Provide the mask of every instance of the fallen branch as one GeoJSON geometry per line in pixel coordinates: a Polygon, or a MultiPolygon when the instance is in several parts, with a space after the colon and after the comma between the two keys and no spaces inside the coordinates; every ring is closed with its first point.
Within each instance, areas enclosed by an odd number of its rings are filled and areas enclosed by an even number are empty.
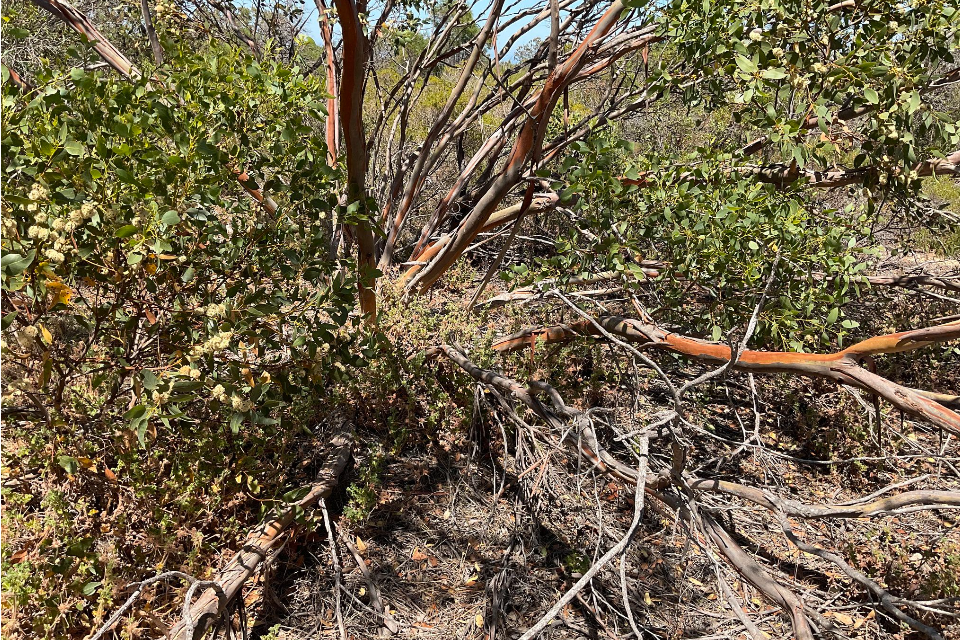
{"type": "MultiPolygon", "coordinates": [[[[960,415],[922,392],[897,384],[861,367],[859,363],[870,356],[908,351],[960,338],[960,321],[941,325],[869,338],[838,352],[827,354],[814,354],[744,350],[732,367],[738,370],[757,373],[790,373],[808,377],[826,378],[861,389],[882,397],[902,411],[924,419],[955,434],[960,434],[960,415]]],[[[606,332],[622,340],[683,355],[700,361],[726,363],[732,358],[730,346],[672,333],[657,326],[618,316],[608,316],[596,320],[596,324],[606,332]]],[[[534,342],[565,343],[582,336],[597,336],[602,333],[592,321],[581,321],[565,325],[526,329],[496,341],[492,346],[495,351],[508,352],[533,346],[534,342]]]]}
{"type": "Polygon", "coordinates": [[[374,612],[379,616],[383,618],[385,628],[392,634],[398,633],[399,629],[399,625],[396,620],[392,617],[389,607],[383,604],[377,584],[372,575],[365,561],[356,546],[345,536],[342,537],[345,544],[351,552],[366,582],[370,596],[370,603],[374,612]]]}
{"type": "Polygon", "coordinates": [[[188,574],[178,571],[168,571],[131,585],[136,585],[136,589],[123,604],[89,640],[98,640],[105,635],[136,602],[146,587],[154,583],[176,578],[189,582],[191,586],[184,604],[183,616],[188,626],[192,628],[193,622],[189,612],[189,603],[196,588],[212,588],[216,593],[221,611],[227,607],[226,595],[214,581],[202,581],[188,574]]]}
{"type": "Polygon", "coordinates": [[[172,640],[197,640],[215,622],[221,612],[239,595],[244,584],[256,571],[280,537],[293,523],[297,512],[313,506],[321,499],[329,496],[337,484],[339,476],[345,468],[353,447],[353,429],[345,417],[338,415],[333,418],[337,433],[331,440],[331,451],[315,482],[305,496],[294,505],[288,507],[276,517],[263,523],[249,533],[243,547],[217,575],[214,581],[216,586],[224,595],[223,599],[207,590],[185,613],[184,619],[174,626],[169,635],[172,640]],[[191,625],[195,627],[193,633],[189,633],[191,625]]]}

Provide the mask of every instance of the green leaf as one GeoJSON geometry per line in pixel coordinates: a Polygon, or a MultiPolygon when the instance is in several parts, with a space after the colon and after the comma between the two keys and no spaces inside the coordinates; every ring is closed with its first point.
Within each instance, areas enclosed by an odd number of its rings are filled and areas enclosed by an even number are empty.
{"type": "Polygon", "coordinates": [[[838,318],[840,309],[837,307],[833,307],[827,315],[826,320],[827,324],[833,324],[838,318]]]}
{"type": "Polygon", "coordinates": [[[120,238],[126,238],[134,234],[138,231],[137,227],[133,225],[126,225],[119,228],[115,233],[115,237],[120,238]]]}
{"type": "Polygon", "coordinates": [[[736,63],[740,70],[748,74],[752,74],[756,72],[758,68],[757,64],[753,62],[750,58],[738,54],[736,58],[736,63]]]}
{"type": "Polygon", "coordinates": [[[178,224],[181,220],[181,219],[177,212],[173,210],[169,210],[163,214],[160,220],[162,223],[168,226],[172,226],[178,224]]]}
{"type": "Polygon", "coordinates": [[[75,457],[64,455],[58,456],[58,463],[68,474],[73,475],[76,473],[79,467],[79,462],[75,457]]]}
{"type": "Polygon", "coordinates": [[[919,108],[921,104],[921,97],[919,91],[913,91],[910,95],[908,106],[908,112],[911,114],[915,113],[919,108]]]}
{"type": "Polygon", "coordinates": [[[83,595],[89,596],[95,593],[102,583],[98,581],[89,582],[84,585],[82,589],[83,595]]]}
{"type": "Polygon", "coordinates": [[[864,96],[869,104],[879,104],[879,96],[877,91],[867,86],[864,90],[864,96]]]}
{"type": "Polygon", "coordinates": [[[240,430],[240,426],[245,418],[243,414],[234,412],[231,416],[230,423],[230,429],[233,434],[238,434],[240,430]]]}
{"type": "Polygon", "coordinates": [[[778,69],[768,69],[764,70],[761,75],[764,79],[773,80],[779,80],[787,77],[787,73],[782,69],[776,68],[778,69]]]}
{"type": "Polygon", "coordinates": [[[35,250],[31,250],[25,256],[17,253],[6,253],[0,260],[0,269],[8,275],[15,276],[20,274],[28,268],[32,263],[36,254],[35,250]]]}
{"type": "Polygon", "coordinates": [[[75,156],[79,156],[83,154],[84,150],[84,146],[76,140],[69,140],[64,144],[64,148],[69,155],[75,156]]]}
{"type": "Polygon", "coordinates": [[[18,311],[14,311],[4,315],[0,324],[0,328],[7,329],[12,323],[18,315],[18,311]]]}
{"type": "Polygon", "coordinates": [[[155,374],[151,370],[144,369],[142,373],[143,385],[145,389],[152,391],[157,388],[159,384],[159,380],[155,374]]]}

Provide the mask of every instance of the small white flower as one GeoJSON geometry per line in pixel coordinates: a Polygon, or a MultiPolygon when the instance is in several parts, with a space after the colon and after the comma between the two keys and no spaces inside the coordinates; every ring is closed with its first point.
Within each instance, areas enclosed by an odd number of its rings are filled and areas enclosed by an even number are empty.
{"type": "Polygon", "coordinates": [[[81,225],[83,221],[83,216],[80,210],[75,210],[70,212],[69,217],[70,222],[74,224],[75,227],[81,225]]]}
{"type": "Polygon", "coordinates": [[[135,216],[131,221],[131,225],[135,226],[139,226],[141,222],[141,220],[139,216],[135,216]]]}
{"type": "Polygon", "coordinates": [[[46,222],[48,218],[48,214],[45,212],[38,212],[35,216],[35,220],[36,222],[41,224],[46,222]]]}
{"type": "Polygon", "coordinates": [[[95,204],[91,202],[85,202],[81,207],[80,212],[83,217],[87,219],[91,218],[95,212],[96,208],[95,204]]]}
{"type": "Polygon", "coordinates": [[[65,229],[67,222],[66,220],[59,218],[52,221],[52,226],[55,231],[65,231],[65,229]]]}
{"type": "Polygon", "coordinates": [[[65,257],[63,253],[54,249],[49,249],[45,251],[45,255],[49,261],[56,264],[60,264],[64,261],[65,257]]]}
{"type": "Polygon", "coordinates": [[[758,28],[754,28],[749,34],[749,38],[754,41],[759,41],[763,39],[763,32],[758,28]]]}
{"type": "Polygon", "coordinates": [[[187,262],[187,257],[182,255],[178,257],[178,263],[182,264],[187,262]]]}
{"type": "Polygon", "coordinates": [[[166,404],[169,400],[170,394],[166,392],[153,391],[152,398],[155,404],[160,405],[166,404]]]}
{"type": "Polygon", "coordinates": [[[781,47],[777,47],[772,50],[773,55],[778,58],[783,56],[784,55],[784,51],[781,47]]]}
{"type": "Polygon", "coordinates": [[[189,371],[189,377],[194,380],[200,379],[201,375],[201,374],[200,370],[195,368],[191,368],[189,371]]]}
{"type": "Polygon", "coordinates": [[[27,231],[28,238],[32,239],[36,239],[39,235],[40,227],[35,225],[33,225],[28,228],[28,233],[27,231]]]}
{"type": "Polygon", "coordinates": [[[218,384],[212,389],[211,394],[212,398],[221,402],[225,402],[227,399],[226,391],[222,385],[218,384]]]}
{"type": "Polygon", "coordinates": [[[189,375],[191,371],[191,367],[188,365],[183,365],[183,366],[179,368],[178,373],[183,376],[189,376],[189,375]]]}

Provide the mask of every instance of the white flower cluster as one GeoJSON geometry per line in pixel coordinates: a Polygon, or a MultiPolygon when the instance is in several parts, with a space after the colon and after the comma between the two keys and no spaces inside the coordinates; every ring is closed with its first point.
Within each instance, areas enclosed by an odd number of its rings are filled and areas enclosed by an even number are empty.
{"type": "Polygon", "coordinates": [[[223,386],[218,383],[211,391],[211,398],[220,402],[227,402],[227,395],[225,390],[223,386]]]}
{"type": "Polygon", "coordinates": [[[184,376],[194,380],[198,380],[201,376],[200,370],[192,367],[188,365],[184,365],[179,369],[179,373],[184,376]]]}
{"type": "MultiPolygon", "coordinates": [[[[27,238],[41,242],[50,242],[54,244],[42,253],[51,264],[60,264],[64,262],[67,254],[76,253],[76,249],[68,239],[62,235],[71,233],[86,221],[91,219],[96,211],[96,204],[87,201],[78,209],[71,211],[66,217],[53,219],[50,223],[51,228],[46,227],[50,216],[45,212],[37,212],[34,216],[34,224],[27,229],[27,238]]],[[[39,185],[35,185],[30,193],[31,199],[41,199],[47,197],[47,192],[45,188],[39,185]]],[[[4,232],[10,232],[15,229],[15,222],[4,220],[4,232]]]]}
{"type": "Polygon", "coordinates": [[[30,200],[39,201],[46,200],[49,194],[49,192],[46,187],[39,183],[34,183],[32,186],[28,196],[30,200]]]}
{"type": "Polygon", "coordinates": [[[169,402],[170,397],[170,393],[166,392],[154,391],[152,394],[152,399],[155,404],[159,406],[163,405],[169,402]]]}
{"type": "Polygon", "coordinates": [[[204,308],[201,308],[202,312],[209,318],[216,318],[223,317],[226,313],[226,305],[222,303],[218,304],[213,303],[209,305],[204,308]]]}
{"type": "Polygon", "coordinates": [[[253,403],[249,399],[243,398],[237,395],[231,395],[231,405],[233,409],[239,412],[247,412],[253,408],[253,403]]]}
{"type": "Polygon", "coordinates": [[[50,235],[50,230],[45,227],[37,225],[33,225],[28,228],[28,238],[38,240],[42,242],[46,241],[50,235]]]}
{"type": "Polygon", "coordinates": [[[233,332],[221,332],[217,335],[210,338],[203,344],[194,346],[191,352],[191,356],[196,358],[209,353],[215,353],[223,350],[227,348],[233,336],[233,332]]]}

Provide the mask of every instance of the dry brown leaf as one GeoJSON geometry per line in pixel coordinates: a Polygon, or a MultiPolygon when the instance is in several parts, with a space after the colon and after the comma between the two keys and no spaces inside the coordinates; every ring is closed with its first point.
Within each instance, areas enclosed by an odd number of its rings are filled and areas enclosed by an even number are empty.
{"type": "Polygon", "coordinates": [[[367,545],[358,535],[356,538],[356,546],[359,552],[363,553],[367,550],[367,545]]]}
{"type": "Polygon", "coordinates": [[[419,550],[418,546],[412,551],[411,559],[415,561],[420,561],[427,560],[428,556],[419,550]]]}
{"type": "Polygon", "coordinates": [[[849,615],[842,613],[834,612],[833,616],[837,621],[846,626],[852,626],[854,623],[854,619],[849,615]]]}

